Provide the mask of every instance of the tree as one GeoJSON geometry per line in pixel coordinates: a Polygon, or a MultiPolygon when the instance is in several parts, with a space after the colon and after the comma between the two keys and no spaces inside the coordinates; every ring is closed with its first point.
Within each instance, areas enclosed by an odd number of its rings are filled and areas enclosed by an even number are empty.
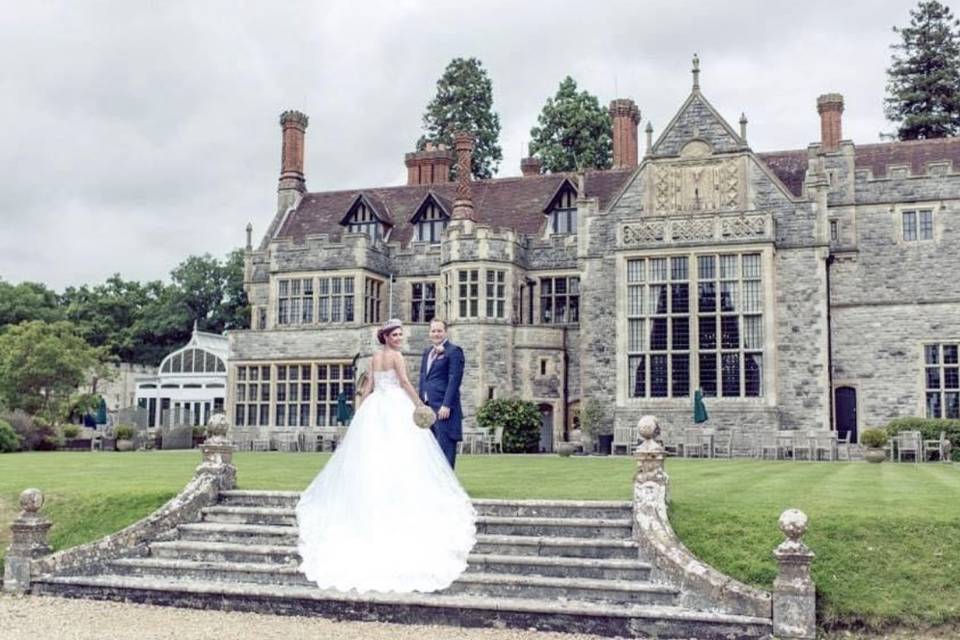
{"type": "Polygon", "coordinates": [[[65,321],[50,323],[34,320],[10,326],[0,335],[0,399],[6,407],[13,410],[20,409],[51,424],[56,423],[65,418],[71,407],[79,386],[84,383],[92,370],[99,377],[106,377],[107,350],[91,347],[79,336],[75,325],[65,321]]]}
{"type": "Polygon", "coordinates": [[[898,138],[904,140],[938,138],[960,134],[960,28],[960,24],[949,9],[936,0],[921,0],[916,9],[910,11],[911,19],[910,26],[903,28],[894,27],[894,32],[900,34],[903,42],[890,46],[895,50],[888,72],[887,97],[885,101],[885,112],[888,119],[898,124],[898,138]]]}
{"type": "Polygon", "coordinates": [[[529,146],[530,155],[538,157],[545,172],[573,171],[586,168],[605,169],[610,167],[612,154],[611,119],[609,113],[601,107],[597,98],[586,91],[577,92],[577,83],[568,75],[560,84],[555,96],[548,99],[538,118],[538,126],[533,127],[530,132],[531,140],[529,146]]]}
{"type": "Polygon", "coordinates": [[[62,310],[59,308],[57,294],[41,283],[25,282],[15,285],[0,280],[0,328],[6,325],[17,324],[24,321],[31,320],[53,321],[62,319],[62,310]]]}
{"type": "Polygon", "coordinates": [[[476,415],[478,425],[492,434],[497,427],[503,427],[502,449],[504,453],[538,453],[540,439],[541,419],[536,406],[531,402],[515,398],[499,398],[485,401],[476,415]]]}
{"type": "MultiPolygon", "coordinates": [[[[466,131],[475,135],[475,146],[472,159],[472,174],[480,179],[491,178],[496,172],[503,154],[498,142],[500,127],[499,117],[493,110],[492,85],[480,61],[475,58],[455,58],[449,64],[437,84],[437,94],[429,104],[423,120],[426,133],[417,143],[417,148],[422,150],[427,142],[443,143],[452,148],[455,132],[466,131]]],[[[452,172],[457,171],[454,164],[452,172]]]]}

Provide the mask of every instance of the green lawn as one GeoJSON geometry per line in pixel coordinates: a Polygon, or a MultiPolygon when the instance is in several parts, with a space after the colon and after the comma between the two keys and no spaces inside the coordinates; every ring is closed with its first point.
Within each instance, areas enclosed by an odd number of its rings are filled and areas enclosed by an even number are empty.
{"type": "MultiPolygon", "coordinates": [[[[782,509],[800,507],[811,517],[807,543],[818,553],[814,566],[822,622],[828,625],[938,625],[960,621],[960,465],[768,462],[671,460],[671,520],[682,540],[702,559],[745,582],[769,589],[776,572],[771,552],[782,538],[775,523],[782,509]]],[[[53,545],[59,549],[102,536],[142,517],[177,492],[188,481],[199,458],[198,452],[149,452],[128,454],[102,453],[37,453],[0,456],[0,548],[5,549],[19,491],[33,485],[48,494],[47,516],[55,522],[51,536],[53,545]]],[[[467,456],[458,460],[458,475],[473,497],[595,499],[630,499],[633,462],[626,458],[531,456],[467,456]]],[[[328,457],[311,454],[249,453],[236,456],[240,488],[303,489],[328,457]]]]}

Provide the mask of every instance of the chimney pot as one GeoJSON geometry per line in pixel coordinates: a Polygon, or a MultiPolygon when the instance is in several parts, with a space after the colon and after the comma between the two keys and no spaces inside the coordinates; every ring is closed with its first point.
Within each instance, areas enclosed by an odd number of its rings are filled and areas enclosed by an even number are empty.
{"type": "Polygon", "coordinates": [[[521,159],[521,172],[524,177],[540,175],[542,166],[541,160],[538,157],[531,156],[521,159]]]}
{"type": "Polygon", "coordinates": [[[612,119],[613,155],[613,168],[635,167],[638,162],[638,135],[637,130],[640,119],[640,111],[635,102],[629,99],[616,99],[610,102],[609,111],[612,119]]]}
{"type": "Polygon", "coordinates": [[[305,114],[294,110],[289,110],[282,113],[279,120],[282,128],[282,139],[281,170],[279,190],[294,189],[300,191],[305,191],[304,167],[304,145],[305,133],[309,120],[305,114]]]}
{"type": "Polygon", "coordinates": [[[408,170],[407,185],[414,185],[449,182],[450,168],[454,161],[454,154],[443,145],[427,142],[424,150],[405,154],[405,164],[408,170]]]}
{"type": "Polygon", "coordinates": [[[472,134],[464,132],[457,132],[454,138],[457,160],[458,181],[451,219],[458,219],[475,221],[474,210],[472,199],[472,154],[474,147],[474,138],[472,134]]]}
{"type": "Polygon", "coordinates": [[[836,150],[842,137],[842,113],[844,109],[844,100],[842,95],[838,93],[823,94],[817,98],[817,110],[821,120],[821,147],[823,152],[831,152],[836,150]]]}

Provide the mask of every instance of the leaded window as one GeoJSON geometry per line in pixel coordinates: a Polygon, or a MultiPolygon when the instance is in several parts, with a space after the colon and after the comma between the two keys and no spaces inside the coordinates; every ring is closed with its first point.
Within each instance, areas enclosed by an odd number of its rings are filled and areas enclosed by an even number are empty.
{"type": "Polygon", "coordinates": [[[502,270],[487,269],[486,272],[486,317],[489,318],[501,319],[505,317],[505,284],[506,272],[502,270]]]}
{"type": "Polygon", "coordinates": [[[310,406],[312,394],[311,381],[311,374],[312,364],[278,364],[276,368],[276,392],[274,406],[275,426],[306,426],[310,424],[310,406]]]}
{"type": "Polygon", "coordinates": [[[579,276],[560,276],[558,277],[542,277],[539,282],[540,290],[540,319],[543,324],[579,323],[579,276]]]}
{"type": "Polygon", "coordinates": [[[573,234],[577,233],[577,218],[576,195],[572,190],[568,188],[557,198],[554,208],[549,211],[550,229],[552,234],[573,234]]]}
{"type": "Polygon", "coordinates": [[[269,426],[270,421],[271,381],[271,365],[246,365],[235,367],[234,420],[237,426],[269,426]]]}
{"type": "Polygon", "coordinates": [[[924,344],[924,371],[926,418],[947,418],[956,419],[960,418],[960,349],[960,344],[956,343],[924,344]]]}
{"type": "Polygon", "coordinates": [[[380,240],[383,236],[383,225],[371,209],[361,202],[349,218],[348,227],[349,232],[354,233],[364,233],[373,241],[380,240]]]}
{"type": "Polygon", "coordinates": [[[295,278],[278,280],[277,297],[277,324],[282,325],[288,325],[309,324],[313,322],[314,304],[314,282],[312,278],[295,278]]]}
{"type": "Polygon", "coordinates": [[[476,318],[479,314],[479,270],[474,269],[470,270],[458,270],[458,286],[459,316],[462,318],[476,318]]]}
{"type": "Polygon", "coordinates": [[[413,282],[411,285],[411,322],[428,322],[434,318],[436,314],[436,290],[437,286],[435,282],[426,281],[422,282],[413,282]]]}
{"type": "Polygon", "coordinates": [[[364,313],[365,322],[369,324],[375,324],[381,322],[381,301],[382,281],[371,278],[365,278],[364,313]]]}
{"type": "Polygon", "coordinates": [[[353,367],[348,364],[337,364],[319,363],[316,369],[317,373],[315,426],[334,426],[338,424],[338,405],[344,404],[351,410],[353,406],[354,396],[353,367]]]}
{"type": "Polygon", "coordinates": [[[626,295],[628,390],[629,397],[686,397],[698,386],[706,397],[754,397],[763,395],[763,297],[761,255],[753,253],[658,257],[627,260],[626,295]]]}
{"type": "Polygon", "coordinates": [[[933,240],[933,209],[919,209],[919,210],[902,211],[902,236],[904,241],[933,240]]]}
{"type": "Polygon", "coordinates": [[[432,202],[424,208],[423,212],[416,222],[416,240],[421,242],[440,243],[442,238],[442,233],[446,229],[448,222],[448,218],[440,208],[432,202]]]}
{"type": "Polygon", "coordinates": [[[318,322],[329,323],[354,322],[354,277],[350,276],[343,277],[322,277],[318,279],[317,288],[318,307],[317,314],[318,322]]]}

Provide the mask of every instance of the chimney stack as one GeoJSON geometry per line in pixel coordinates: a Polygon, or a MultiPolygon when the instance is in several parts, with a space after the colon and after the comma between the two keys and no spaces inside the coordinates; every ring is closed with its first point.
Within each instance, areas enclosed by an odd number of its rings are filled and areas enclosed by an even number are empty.
{"type": "Polygon", "coordinates": [[[471,184],[472,180],[472,154],[474,147],[474,138],[472,134],[458,131],[455,135],[455,146],[457,158],[458,183],[451,217],[455,220],[468,220],[475,221],[471,184]]]}
{"type": "Polygon", "coordinates": [[[613,168],[620,168],[636,167],[638,163],[638,134],[637,129],[640,119],[640,110],[632,99],[616,99],[610,102],[609,110],[613,123],[612,133],[613,141],[613,168]]]}
{"type": "Polygon", "coordinates": [[[442,143],[435,146],[432,142],[427,142],[424,150],[405,154],[405,164],[408,170],[408,185],[432,184],[450,182],[450,169],[454,161],[454,153],[442,143]]]}
{"type": "Polygon", "coordinates": [[[837,93],[820,95],[817,100],[817,110],[820,115],[821,123],[821,151],[826,152],[836,151],[842,136],[842,113],[844,109],[844,100],[842,95],[837,93]]]}
{"type": "Polygon", "coordinates": [[[282,113],[280,117],[280,123],[282,127],[282,142],[281,173],[279,181],[279,190],[295,190],[301,192],[305,191],[304,164],[304,145],[305,131],[308,125],[308,116],[298,111],[289,110],[282,113]]]}
{"type": "Polygon", "coordinates": [[[533,156],[532,156],[521,159],[521,172],[524,177],[535,176],[539,175],[541,173],[542,165],[541,160],[533,156]]]}

